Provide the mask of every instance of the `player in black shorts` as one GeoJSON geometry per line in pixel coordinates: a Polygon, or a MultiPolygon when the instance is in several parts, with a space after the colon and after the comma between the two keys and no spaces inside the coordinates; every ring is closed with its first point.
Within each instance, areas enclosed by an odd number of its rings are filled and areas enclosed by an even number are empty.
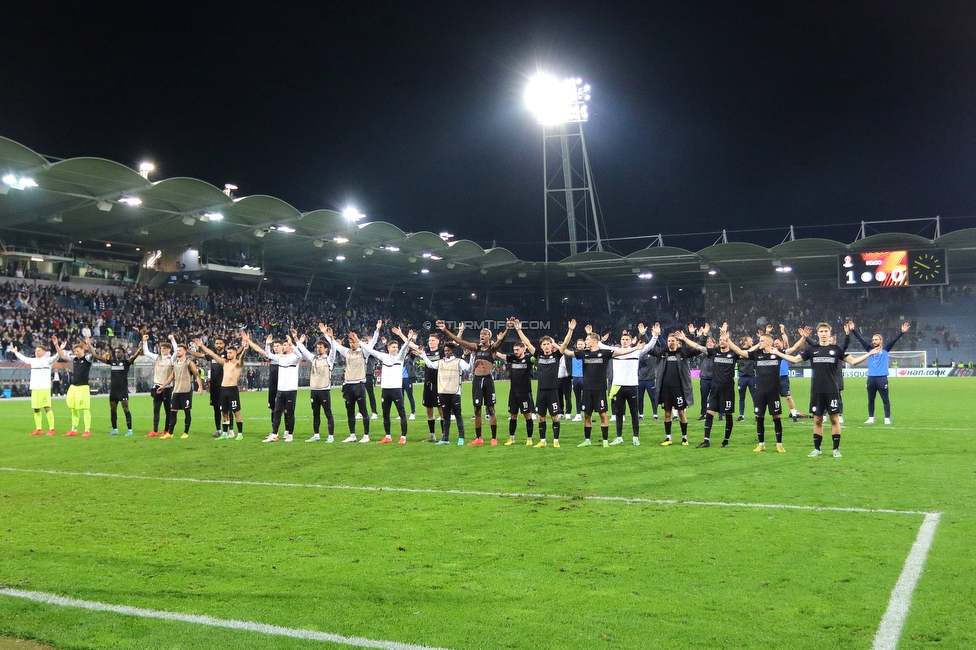
{"type": "Polygon", "coordinates": [[[664,423],[666,438],[662,446],[672,445],[672,410],[677,410],[682,434],[682,446],[688,446],[686,409],[693,404],[693,390],[688,359],[701,353],[698,349],[682,346],[682,342],[690,342],[681,330],[668,335],[666,348],[660,338],[661,328],[658,322],[652,328],[652,342],[656,344],[646,353],[657,359],[655,381],[659,391],[659,405],[664,409],[664,423]]]}
{"type": "Polygon", "coordinates": [[[613,350],[603,350],[599,349],[600,337],[594,331],[586,335],[585,342],[585,349],[567,352],[568,343],[576,326],[576,319],[569,322],[570,335],[564,341],[558,350],[564,355],[581,360],[583,365],[583,379],[582,404],[584,427],[584,441],[577,447],[587,447],[591,445],[592,415],[594,411],[599,413],[604,448],[609,446],[609,422],[607,414],[608,405],[607,394],[607,377],[611,359],[640,350],[642,346],[638,345],[628,348],[620,348],[613,350]]]}
{"type": "MultiPolygon", "coordinates": [[[[527,352],[528,346],[523,339],[513,345],[515,351],[511,354],[495,353],[496,359],[508,364],[510,371],[510,386],[508,410],[510,416],[509,423],[509,439],[504,446],[514,445],[519,413],[523,414],[526,424],[527,437],[525,446],[532,446],[532,441],[534,430],[534,421],[531,416],[535,410],[531,386],[532,356],[527,352]]],[[[517,332],[522,339],[521,322],[516,319],[514,324],[517,332]]],[[[497,441],[493,435],[491,446],[497,446],[497,441]]]]}
{"type": "Polygon", "coordinates": [[[774,354],[793,363],[809,360],[812,364],[813,374],[811,386],[810,410],[814,420],[814,450],[807,456],[816,457],[822,455],[821,446],[823,435],[823,422],[825,414],[830,418],[833,447],[833,457],[838,458],[842,457],[839,450],[841,434],[839,418],[840,410],[840,389],[837,378],[838,370],[842,361],[857,365],[878,352],[879,347],[857,358],[846,354],[843,348],[829,342],[832,336],[830,325],[822,321],[817,327],[817,344],[809,346],[797,355],[789,355],[773,348],[774,354]]]}
{"type": "Polygon", "coordinates": [[[783,360],[772,351],[774,347],[774,340],[771,334],[766,333],[759,336],[759,348],[750,352],[750,357],[756,364],[757,389],[754,397],[758,444],[754,451],[763,453],[766,449],[764,440],[765,432],[765,412],[768,410],[773,422],[776,439],[776,450],[780,453],[785,453],[782,441],[783,428],[782,423],[782,408],[780,392],[780,365],[783,360]]]}
{"type": "MultiPolygon", "coordinates": [[[[443,426],[443,410],[440,406],[438,399],[437,386],[437,368],[425,363],[424,368],[422,403],[426,409],[429,437],[424,441],[436,443],[434,410],[436,407],[443,426]]],[[[440,338],[436,333],[430,332],[428,339],[428,344],[424,351],[428,359],[437,362],[443,357],[440,338]]]]}
{"type": "Polygon", "coordinates": [[[696,448],[710,448],[710,434],[715,416],[720,413],[725,416],[725,435],[721,447],[728,447],[734,423],[733,419],[735,399],[735,372],[736,362],[746,354],[731,341],[727,328],[727,324],[723,324],[720,333],[718,346],[710,348],[691,342],[687,343],[709,357],[711,361],[711,387],[707,399],[703,441],[696,448]]]}
{"type": "Polygon", "coordinates": [[[131,366],[142,352],[141,348],[137,346],[134,354],[130,357],[126,357],[126,350],[120,347],[114,349],[112,357],[107,353],[100,357],[96,357],[97,360],[110,366],[111,371],[109,396],[110,400],[111,425],[112,429],[107,435],[118,435],[118,418],[117,411],[120,403],[123,409],[127,428],[126,436],[132,436],[132,417],[129,408],[129,396],[128,377],[131,366]]]}
{"type": "MultiPolygon", "coordinates": [[[[226,346],[225,339],[217,336],[213,341],[213,350],[218,358],[210,360],[209,375],[209,402],[213,412],[215,431],[212,437],[219,438],[221,434],[221,426],[223,419],[220,402],[220,394],[223,375],[223,362],[226,358],[226,346]]],[[[188,354],[203,361],[208,358],[205,354],[193,349],[188,349],[188,354]]]]}
{"type": "Polygon", "coordinates": [[[496,398],[492,373],[494,365],[494,355],[506,338],[509,332],[514,326],[514,318],[509,318],[506,322],[506,328],[493,342],[491,329],[481,329],[478,343],[464,341],[460,336],[463,332],[463,323],[457,335],[450,331],[442,320],[437,320],[437,327],[457,344],[473,353],[471,364],[472,370],[472,396],[474,411],[476,439],[467,445],[472,446],[480,446],[484,444],[482,437],[482,411],[483,407],[487,410],[493,439],[497,439],[497,421],[495,413],[496,398]]]}
{"type": "MultiPolygon", "coordinates": [[[[537,378],[536,410],[539,418],[539,427],[540,441],[534,448],[542,448],[547,446],[546,436],[547,416],[551,414],[554,447],[559,449],[560,419],[562,401],[560,391],[559,367],[565,358],[554,341],[550,336],[545,336],[540,339],[541,352],[537,354],[536,349],[522,331],[520,322],[516,320],[516,332],[530,353],[536,358],[537,378]]],[[[563,343],[563,347],[568,346],[571,336],[570,330],[563,343]]]]}

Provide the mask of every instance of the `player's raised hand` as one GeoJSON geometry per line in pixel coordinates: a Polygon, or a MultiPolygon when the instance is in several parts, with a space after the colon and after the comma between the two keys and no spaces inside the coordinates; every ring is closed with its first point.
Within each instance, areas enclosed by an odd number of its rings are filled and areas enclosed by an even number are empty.
{"type": "Polygon", "coordinates": [[[518,319],[514,319],[513,324],[514,322],[514,327],[517,331],[522,329],[522,325],[520,320],[518,319]]]}
{"type": "Polygon", "coordinates": [[[585,333],[587,334],[591,334],[593,331],[593,329],[591,325],[587,324],[584,328],[585,333]]]}
{"type": "Polygon", "coordinates": [[[906,333],[910,328],[911,327],[909,322],[904,322],[901,327],[901,329],[902,333],[906,333]]]}
{"type": "Polygon", "coordinates": [[[326,325],[324,323],[320,322],[318,324],[318,328],[321,332],[326,333],[328,329],[326,325]]]}
{"type": "Polygon", "coordinates": [[[568,324],[569,331],[570,330],[575,330],[576,326],[577,326],[577,322],[575,319],[571,319],[568,324]]]}
{"type": "Polygon", "coordinates": [[[391,328],[391,332],[399,337],[402,337],[402,333],[400,328],[398,326],[394,326],[391,328]]]}
{"type": "Polygon", "coordinates": [[[383,321],[381,320],[377,320],[376,326],[376,330],[380,330],[382,326],[383,321]]]}
{"type": "Polygon", "coordinates": [[[770,323],[768,323],[765,328],[765,333],[770,334],[773,330],[773,325],[770,323]]]}
{"type": "Polygon", "coordinates": [[[435,327],[439,330],[443,331],[446,330],[446,324],[444,320],[437,320],[435,323],[435,327]]]}
{"type": "Polygon", "coordinates": [[[647,327],[643,324],[645,323],[638,323],[637,327],[639,335],[643,336],[646,335],[647,329],[647,327]]]}
{"type": "Polygon", "coordinates": [[[709,334],[710,330],[710,323],[706,322],[703,327],[700,333],[699,332],[699,336],[706,336],[709,334]]]}
{"type": "Polygon", "coordinates": [[[661,333],[661,327],[659,322],[655,322],[652,327],[651,332],[652,330],[652,335],[656,337],[659,337],[661,333]]]}
{"type": "Polygon", "coordinates": [[[269,334],[266,339],[266,345],[270,346],[274,340],[274,336],[271,334],[269,334]]]}

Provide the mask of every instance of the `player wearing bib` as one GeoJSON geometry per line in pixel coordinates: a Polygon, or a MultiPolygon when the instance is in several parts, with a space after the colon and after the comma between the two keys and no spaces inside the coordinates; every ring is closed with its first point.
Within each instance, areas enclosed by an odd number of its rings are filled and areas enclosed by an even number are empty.
{"type": "Polygon", "coordinates": [[[410,349],[410,339],[416,337],[416,333],[411,330],[408,335],[404,335],[399,327],[392,327],[391,332],[401,338],[404,344],[402,349],[397,341],[390,341],[387,345],[387,353],[379,352],[367,345],[363,346],[364,351],[379,361],[381,365],[381,406],[385,436],[377,444],[392,444],[391,429],[391,406],[395,406],[399,416],[401,435],[398,444],[406,444],[407,440],[406,436],[408,426],[404,407],[403,388],[403,369],[404,361],[410,349]]]}
{"type": "Polygon", "coordinates": [[[841,435],[839,418],[840,410],[840,388],[837,377],[842,360],[856,366],[871,356],[879,353],[880,349],[876,348],[861,357],[854,357],[845,353],[842,347],[829,343],[832,337],[830,324],[822,322],[817,325],[817,343],[806,348],[798,355],[788,355],[773,348],[774,354],[793,363],[810,360],[813,370],[811,385],[810,410],[814,420],[814,450],[807,456],[816,457],[822,455],[821,446],[823,435],[823,422],[825,414],[830,420],[833,445],[833,457],[838,458],[842,457],[839,450],[841,435]]]}
{"type": "Polygon", "coordinates": [[[35,358],[23,356],[12,343],[8,349],[16,355],[17,359],[31,368],[29,388],[31,392],[31,403],[34,414],[35,429],[30,435],[38,436],[42,435],[42,417],[41,410],[45,411],[49,427],[48,436],[55,435],[54,415],[51,406],[52,378],[52,367],[57,357],[51,356],[46,348],[39,346],[35,348],[35,358]]]}
{"type": "Polygon", "coordinates": [[[239,441],[243,440],[243,420],[241,412],[238,383],[244,362],[244,357],[249,346],[250,340],[247,334],[242,331],[241,336],[242,343],[240,349],[226,348],[223,357],[203,344],[201,339],[194,339],[195,344],[214,361],[222,361],[223,365],[220,402],[223,416],[221,425],[222,429],[221,436],[217,439],[226,440],[235,439],[239,441]],[[231,416],[236,423],[237,433],[235,438],[231,422],[231,416]]]}
{"type": "MultiPolygon", "coordinates": [[[[618,445],[623,443],[622,433],[625,410],[629,407],[632,426],[632,441],[634,445],[639,445],[639,414],[638,403],[639,367],[642,359],[650,349],[652,345],[649,341],[644,347],[635,352],[616,357],[612,361],[612,375],[610,393],[611,403],[615,405],[614,412],[616,428],[616,437],[609,445],[618,445]]],[[[629,333],[624,331],[620,339],[620,347],[609,346],[600,342],[599,348],[613,350],[632,347],[633,341],[629,333]]],[[[641,336],[646,335],[646,329],[642,322],[637,327],[641,336]]]]}
{"type": "Polygon", "coordinates": [[[474,412],[476,439],[468,445],[479,446],[484,444],[482,438],[482,407],[487,409],[493,439],[497,437],[497,421],[495,411],[496,398],[492,373],[494,365],[494,355],[507,337],[508,333],[514,326],[514,318],[509,318],[506,322],[506,329],[492,342],[492,331],[484,328],[480,331],[478,343],[464,341],[460,336],[463,332],[463,322],[457,336],[450,331],[442,320],[437,320],[437,327],[457,344],[473,353],[472,370],[472,396],[474,412]]]}
{"type": "Polygon", "coordinates": [[[130,357],[126,357],[126,350],[122,348],[116,348],[112,357],[108,353],[95,359],[110,366],[110,388],[109,392],[111,429],[108,435],[118,435],[118,405],[122,406],[127,427],[126,436],[132,436],[132,416],[128,406],[129,398],[129,370],[135,361],[142,352],[141,348],[137,346],[134,354],[130,357]]]}
{"type": "Polygon", "coordinates": [[[773,421],[777,452],[785,453],[782,442],[782,412],[780,390],[780,364],[783,360],[773,352],[774,347],[774,340],[770,334],[764,334],[759,337],[759,349],[750,351],[750,357],[756,364],[757,389],[754,397],[758,444],[754,451],[759,452],[765,451],[765,414],[767,409],[773,421]]]}
{"type": "MultiPolygon", "coordinates": [[[[599,335],[590,331],[585,338],[585,350],[576,350],[571,353],[566,350],[569,336],[559,348],[560,353],[580,359],[583,365],[583,380],[582,401],[584,429],[584,441],[577,447],[586,447],[591,445],[592,415],[595,410],[599,415],[604,448],[609,446],[609,422],[607,414],[607,376],[611,359],[640,350],[640,346],[610,350],[600,350],[599,345],[599,335]]],[[[569,322],[569,330],[575,330],[576,323],[575,319],[569,322]]]]}
{"type": "MultiPolygon", "coordinates": [[[[536,408],[539,419],[540,442],[535,445],[536,448],[546,447],[547,416],[551,416],[553,436],[553,447],[559,448],[560,420],[562,402],[560,369],[565,367],[566,356],[559,352],[559,347],[550,336],[545,336],[540,339],[541,352],[539,354],[522,330],[520,321],[516,321],[516,331],[529,353],[536,357],[537,379],[536,408]]],[[[571,332],[568,332],[563,344],[565,346],[569,344],[571,332]]]]}
{"type": "Polygon", "coordinates": [[[438,361],[427,356],[427,350],[420,350],[421,357],[427,365],[437,370],[437,391],[444,418],[443,422],[442,437],[436,444],[440,446],[449,444],[450,425],[452,416],[458,423],[458,446],[464,446],[464,422],[461,410],[461,376],[471,368],[464,359],[455,356],[455,345],[451,342],[446,342],[441,349],[442,356],[438,361]]]}
{"type": "Polygon", "coordinates": [[[655,381],[659,391],[659,405],[664,409],[664,423],[666,438],[661,446],[670,446],[672,442],[672,410],[677,410],[682,436],[682,446],[688,446],[686,409],[693,404],[693,390],[688,359],[700,354],[699,350],[689,347],[683,347],[682,343],[690,342],[681,330],[668,335],[666,348],[660,337],[661,328],[659,323],[655,323],[652,329],[652,342],[656,344],[647,353],[658,360],[655,372],[655,381]]]}
{"type": "Polygon", "coordinates": [[[855,330],[855,325],[853,321],[848,321],[848,328],[862,346],[865,351],[869,351],[874,348],[880,348],[879,352],[868,361],[867,389],[868,397],[868,418],[864,424],[873,424],[875,420],[874,416],[876,396],[880,395],[884,411],[884,424],[891,425],[891,416],[888,381],[889,353],[902,335],[910,329],[910,324],[906,322],[902,324],[901,331],[886,345],[881,335],[877,333],[873,335],[870,344],[855,330]]]}
{"type": "Polygon", "coordinates": [[[175,343],[167,340],[159,344],[160,354],[155,354],[148,347],[148,334],[143,334],[143,354],[154,362],[153,375],[153,384],[150,392],[153,398],[154,413],[153,418],[153,430],[144,437],[160,437],[159,431],[160,411],[163,411],[164,425],[163,434],[168,433],[169,415],[171,407],[173,372],[172,365],[175,343]]]}
{"type": "MultiPolygon", "coordinates": [[[[443,423],[443,412],[439,404],[437,385],[437,369],[425,363],[424,370],[422,404],[426,408],[429,436],[425,441],[430,442],[436,442],[435,429],[434,409],[436,408],[443,423]]],[[[441,341],[439,336],[435,333],[430,333],[427,347],[423,350],[432,361],[437,361],[442,358],[441,341]]]]}
{"type": "Polygon", "coordinates": [[[163,439],[172,439],[176,425],[179,410],[184,412],[184,431],[180,439],[188,439],[192,418],[191,414],[193,389],[194,384],[198,384],[199,395],[203,395],[203,384],[200,378],[198,369],[194,361],[187,356],[187,347],[181,343],[176,345],[176,353],[173,363],[173,390],[167,430],[169,432],[159,437],[163,439]]]}
{"type": "MultiPolygon", "coordinates": [[[[358,442],[368,443],[370,423],[367,416],[366,395],[365,387],[367,370],[366,360],[369,355],[362,349],[360,340],[356,332],[349,332],[348,336],[349,348],[343,346],[332,337],[330,329],[326,337],[331,347],[345,359],[345,369],[342,392],[346,407],[349,430],[349,436],[341,442],[348,443],[357,442],[356,429],[356,406],[363,421],[364,435],[358,442]]],[[[369,343],[370,347],[374,346],[383,322],[379,320],[376,325],[376,329],[369,343]]]]}
{"type": "MultiPolygon", "coordinates": [[[[328,434],[326,442],[331,444],[334,440],[334,431],[335,423],[331,407],[331,378],[336,354],[335,349],[329,346],[327,338],[323,338],[316,341],[314,355],[305,347],[301,339],[296,339],[296,345],[299,352],[311,363],[310,384],[311,407],[313,414],[313,436],[305,442],[316,442],[320,440],[321,413],[324,411],[327,421],[328,434]]],[[[319,323],[320,332],[325,336],[331,332],[323,323],[319,323]]]]}
{"type": "Polygon", "coordinates": [[[78,435],[79,420],[83,418],[84,430],[81,437],[90,437],[90,393],[89,378],[93,360],[89,339],[85,339],[84,343],[75,343],[72,347],[72,353],[67,353],[61,348],[56,337],[52,337],[59,358],[73,363],[71,381],[66,397],[66,403],[71,412],[72,428],[62,436],[73,437],[78,435]]]}

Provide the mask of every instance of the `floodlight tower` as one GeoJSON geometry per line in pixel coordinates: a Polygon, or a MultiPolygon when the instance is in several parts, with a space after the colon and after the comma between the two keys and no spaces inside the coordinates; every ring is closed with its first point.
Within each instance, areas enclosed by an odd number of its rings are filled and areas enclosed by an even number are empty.
{"type": "Polygon", "coordinates": [[[545,262],[549,262],[550,247],[565,255],[567,244],[569,256],[582,251],[603,250],[592,175],[583,132],[583,123],[589,119],[587,103],[590,99],[590,86],[576,76],[559,81],[549,75],[539,74],[530,81],[526,94],[526,103],[536,116],[543,130],[545,262]]]}

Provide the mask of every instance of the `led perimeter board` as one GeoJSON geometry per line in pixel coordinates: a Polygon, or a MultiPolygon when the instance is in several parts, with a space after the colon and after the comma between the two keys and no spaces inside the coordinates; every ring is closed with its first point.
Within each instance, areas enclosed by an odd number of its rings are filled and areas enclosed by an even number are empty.
{"type": "Polygon", "coordinates": [[[839,256],[838,263],[838,287],[843,288],[864,288],[944,285],[948,283],[945,249],[927,249],[911,251],[906,250],[856,253],[846,253],[839,256]]]}

